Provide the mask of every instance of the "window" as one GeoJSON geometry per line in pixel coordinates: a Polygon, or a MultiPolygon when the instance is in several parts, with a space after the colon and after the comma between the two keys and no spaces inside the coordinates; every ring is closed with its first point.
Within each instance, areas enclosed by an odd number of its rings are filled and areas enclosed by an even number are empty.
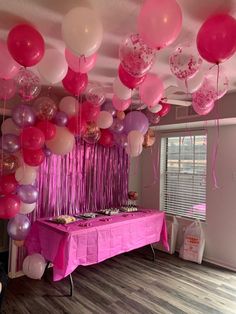
{"type": "Polygon", "coordinates": [[[160,189],[161,201],[160,208],[170,214],[205,220],[206,212],[206,164],[207,144],[206,146],[207,136],[204,134],[195,133],[190,135],[163,137],[161,145],[161,185],[160,189]]]}

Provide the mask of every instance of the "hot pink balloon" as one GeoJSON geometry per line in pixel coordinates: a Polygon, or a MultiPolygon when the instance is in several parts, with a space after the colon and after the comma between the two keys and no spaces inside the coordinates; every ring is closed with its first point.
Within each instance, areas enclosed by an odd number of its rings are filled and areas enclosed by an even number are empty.
{"type": "Polygon", "coordinates": [[[118,72],[120,80],[124,85],[131,89],[133,89],[140,85],[145,79],[146,77],[146,75],[138,77],[135,77],[131,75],[127,72],[126,71],[121,64],[120,64],[118,72]]]}
{"type": "Polygon", "coordinates": [[[85,57],[86,56],[81,57],[76,55],[66,48],[65,51],[65,57],[69,67],[75,72],[86,73],[90,71],[95,65],[97,58],[97,54],[95,53],[89,56],[85,57]]]}
{"type": "Polygon", "coordinates": [[[20,64],[25,67],[30,67],[37,64],[42,58],[44,54],[45,47],[44,40],[40,33],[34,28],[30,25],[24,24],[19,24],[12,28],[9,33],[7,40],[8,49],[13,58],[20,64]]]}
{"type": "Polygon", "coordinates": [[[197,47],[199,52],[202,57],[209,62],[218,64],[225,61],[231,57],[235,53],[236,47],[235,39],[236,29],[236,24],[235,19],[231,16],[227,14],[220,14],[211,17],[204,22],[199,31],[197,37],[197,47]]]}
{"type": "Polygon", "coordinates": [[[178,4],[175,0],[146,0],[141,8],[140,13],[138,17],[138,31],[141,37],[144,41],[149,47],[159,49],[169,45],[175,40],[180,32],[182,25],[182,13],[180,8],[178,4]]]}
{"type": "Polygon", "coordinates": [[[12,79],[18,72],[20,68],[20,65],[13,59],[8,50],[6,43],[2,41],[0,41],[0,77],[7,80],[8,79],[12,79]]]}
{"type": "Polygon", "coordinates": [[[171,105],[167,103],[161,103],[162,107],[162,108],[157,114],[156,112],[157,116],[162,117],[166,116],[170,111],[171,109],[171,105]]]}
{"type": "Polygon", "coordinates": [[[156,75],[152,74],[148,74],[144,82],[140,85],[139,90],[139,94],[141,99],[144,103],[146,105],[149,107],[152,107],[156,105],[161,99],[163,95],[164,90],[164,86],[163,83],[160,78],[156,75]]]}
{"type": "Polygon", "coordinates": [[[131,103],[131,99],[122,100],[120,99],[115,95],[114,94],[112,100],[113,106],[114,108],[119,111],[125,111],[129,107],[131,103]]]}
{"type": "Polygon", "coordinates": [[[62,81],[62,83],[65,89],[72,94],[76,96],[80,95],[86,89],[88,82],[88,77],[86,73],[78,73],[73,71],[72,69],[68,68],[68,71],[66,76],[65,77],[62,81]]]}

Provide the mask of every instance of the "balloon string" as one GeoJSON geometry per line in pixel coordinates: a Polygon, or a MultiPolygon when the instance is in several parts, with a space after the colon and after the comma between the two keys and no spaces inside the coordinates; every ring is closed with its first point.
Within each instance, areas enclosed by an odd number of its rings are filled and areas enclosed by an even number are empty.
{"type": "MultiPolygon", "coordinates": [[[[1,175],[3,175],[3,157],[4,159],[3,145],[4,141],[3,134],[2,135],[2,139],[1,137],[2,141],[1,146],[2,147],[1,152],[1,175]]],[[[6,110],[6,96],[4,97],[3,106],[3,113],[2,122],[3,124],[5,120],[6,110]]]]}
{"type": "MultiPolygon", "coordinates": [[[[214,188],[217,189],[219,188],[217,180],[216,169],[216,164],[217,160],[218,152],[219,145],[220,133],[219,109],[219,105],[220,104],[216,103],[216,114],[217,118],[216,120],[217,132],[217,136],[215,144],[214,143],[212,162],[212,177],[214,185],[214,188]]],[[[219,64],[217,64],[217,97],[218,99],[219,87],[219,77],[220,71],[219,64]]]]}
{"type": "Polygon", "coordinates": [[[144,188],[148,188],[153,186],[154,185],[158,182],[158,170],[160,163],[160,157],[159,150],[157,147],[157,152],[155,153],[153,149],[152,150],[152,146],[150,150],[152,160],[153,174],[153,179],[152,183],[149,184],[144,186],[144,188]]]}

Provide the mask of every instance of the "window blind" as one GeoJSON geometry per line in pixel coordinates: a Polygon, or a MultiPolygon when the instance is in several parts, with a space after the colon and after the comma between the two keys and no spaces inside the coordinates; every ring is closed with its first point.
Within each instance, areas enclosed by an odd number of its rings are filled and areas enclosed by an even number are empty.
{"type": "Polygon", "coordinates": [[[161,156],[161,204],[160,208],[169,214],[205,220],[206,214],[206,178],[207,144],[206,146],[207,136],[200,134],[202,135],[180,136],[175,136],[167,137],[162,139],[161,156]]]}

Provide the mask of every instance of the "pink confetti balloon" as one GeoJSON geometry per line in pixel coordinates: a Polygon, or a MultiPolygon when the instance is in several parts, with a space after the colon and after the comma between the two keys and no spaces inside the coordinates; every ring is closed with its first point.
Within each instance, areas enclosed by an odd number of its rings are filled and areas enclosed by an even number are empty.
{"type": "Polygon", "coordinates": [[[101,106],[104,102],[106,98],[104,88],[99,84],[89,84],[86,90],[86,100],[96,106],[101,106]]]}
{"type": "Polygon", "coordinates": [[[217,98],[217,93],[214,87],[212,86],[211,85],[207,79],[205,79],[204,83],[198,91],[192,94],[192,105],[194,110],[200,115],[205,115],[209,113],[213,108],[214,106],[214,102],[217,98]]]}
{"type": "Polygon", "coordinates": [[[39,77],[31,71],[23,68],[19,72],[16,78],[17,86],[18,84],[18,92],[21,98],[26,101],[30,101],[36,98],[39,94],[41,90],[41,86],[39,77]]]}
{"type": "Polygon", "coordinates": [[[121,44],[119,50],[119,57],[122,65],[125,70],[131,75],[135,77],[143,76],[151,69],[155,56],[155,50],[147,46],[140,37],[139,34],[131,34],[124,39],[121,44]]]}
{"type": "Polygon", "coordinates": [[[219,99],[223,97],[227,92],[229,88],[229,82],[228,78],[225,73],[221,66],[219,69],[219,72],[217,66],[216,66],[212,68],[206,73],[206,77],[208,81],[210,86],[215,89],[217,99],[219,99]]]}
{"type": "Polygon", "coordinates": [[[192,77],[196,74],[200,67],[202,63],[202,59],[196,54],[194,54],[192,47],[178,47],[175,52],[171,55],[169,60],[170,68],[172,72],[178,79],[185,80],[192,77]]]}

